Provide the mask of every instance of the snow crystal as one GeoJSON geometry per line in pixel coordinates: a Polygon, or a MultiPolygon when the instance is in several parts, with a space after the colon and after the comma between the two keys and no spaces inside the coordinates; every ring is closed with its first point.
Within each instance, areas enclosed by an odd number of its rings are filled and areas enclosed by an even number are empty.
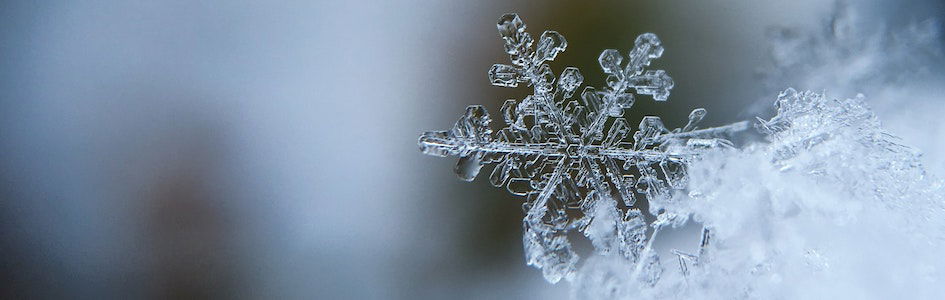
{"type": "MultiPolygon", "coordinates": [[[[657,116],[645,116],[635,130],[623,117],[639,95],[648,95],[657,101],[667,100],[674,83],[664,70],[646,70],[650,63],[662,55],[664,49],[655,34],[641,34],[626,57],[613,48],[603,51],[598,60],[607,77],[603,88],[586,86],[576,99],[572,99],[585,79],[578,69],[568,66],[557,77],[547,63],[567,48],[566,39],[555,31],[545,31],[535,43],[517,14],[502,15],[497,26],[512,64],[496,64],[488,72],[491,84],[505,87],[530,86],[533,93],[520,100],[507,100],[500,110],[504,127],[493,132],[489,113],[481,106],[471,105],[450,130],[425,132],[418,138],[421,151],[428,155],[460,157],[454,171],[462,180],[473,181],[485,165],[494,165],[488,181],[526,199],[523,242],[527,264],[539,268],[548,282],[571,281],[573,297],[581,299],[746,298],[774,299],[873,298],[940,298],[945,292],[945,261],[941,260],[945,242],[945,184],[926,172],[916,151],[885,130],[862,96],[841,100],[819,93],[786,89],[777,96],[775,117],[758,119],[754,126],[766,140],[736,148],[726,137],[747,129],[748,121],[704,129],[698,128],[707,111],[700,108],[693,110],[685,127],[669,130],[657,116]],[[659,232],[689,223],[704,227],[692,253],[672,248],[668,260],[653,246],[659,232]],[[581,263],[570,242],[569,233],[577,231],[589,239],[594,252],[581,263]],[[649,210],[643,211],[637,200],[646,201],[649,210]]],[[[830,34],[839,42],[845,29],[838,27],[830,34]]]]}
{"type": "Polygon", "coordinates": [[[584,78],[576,67],[565,68],[557,78],[546,62],[556,58],[567,46],[566,38],[554,31],[545,31],[535,43],[521,18],[514,13],[501,16],[497,26],[512,64],[495,64],[488,72],[490,82],[495,86],[513,87],[524,83],[533,88],[532,94],[519,101],[507,100],[501,108],[504,127],[494,133],[490,127],[491,117],[482,106],[470,105],[451,130],[426,132],[419,139],[420,149],[424,154],[461,157],[454,171],[463,180],[472,181],[484,165],[495,164],[489,179],[496,187],[504,186],[511,194],[526,196],[523,240],[527,263],[541,269],[545,278],[551,282],[574,278],[578,259],[567,236],[569,231],[578,230],[588,237],[599,255],[617,254],[633,266],[631,276],[651,285],[658,281],[660,272],[659,259],[651,248],[652,241],[661,226],[680,223],[675,216],[663,215],[658,211],[649,211],[658,217],[648,237],[644,213],[634,206],[639,193],[650,202],[667,201],[672,192],[686,187],[686,165],[695,155],[710,148],[731,145],[723,136],[748,128],[746,121],[720,127],[701,129],[697,126],[707,112],[702,107],[693,111],[686,126],[672,130],[667,129],[659,117],[646,116],[634,132],[623,116],[625,110],[631,108],[637,95],[649,95],[658,101],[666,101],[674,84],[666,71],[646,69],[664,50],[658,37],[652,33],[640,34],[626,58],[616,49],[603,50],[598,60],[607,78],[604,88],[584,87],[579,100],[571,100],[584,78]]]}

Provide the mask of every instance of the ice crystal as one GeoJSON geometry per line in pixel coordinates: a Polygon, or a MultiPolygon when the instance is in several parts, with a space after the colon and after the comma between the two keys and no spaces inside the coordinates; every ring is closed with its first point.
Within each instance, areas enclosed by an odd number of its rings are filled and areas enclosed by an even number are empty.
{"type": "MultiPolygon", "coordinates": [[[[671,201],[674,192],[686,188],[688,163],[707,149],[732,146],[724,136],[746,129],[747,122],[702,129],[698,125],[707,112],[700,107],[692,111],[685,127],[669,130],[657,116],[645,116],[634,131],[623,116],[639,95],[648,95],[658,102],[667,100],[674,83],[665,70],[646,70],[651,62],[664,54],[662,44],[655,34],[647,33],[637,36],[633,49],[624,57],[617,49],[604,50],[597,60],[606,76],[606,86],[599,88],[585,86],[578,99],[572,99],[585,79],[577,68],[567,67],[556,76],[547,62],[555,59],[568,45],[566,39],[557,31],[545,31],[535,42],[518,14],[506,14],[499,19],[497,27],[512,64],[495,64],[488,71],[489,80],[495,86],[514,87],[524,84],[532,88],[532,93],[519,101],[510,98],[500,109],[504,127],[494,132],[490,126],[491,116],[481,105],[470,105],[450,130],[425,132],[418,139],[422,153],[439,156],[458,156],[459,160],[453,171],[463,180],[474,181],[484,165],[495,165],[488,178],[495,187],[504,187],[512,194],[526,197],[523,240],[527,264],[540,268],[545,278],[552,283],[575,277],[578,256],[572,248],[568,233],[576,230],[588,237],[597,254],[608,259],[617,257],[630,267],[626,277],[649,286],[657,284],[662,269],[651,242],[663,226],[680,224],[687,217],[658,210],[641,211],[636,204],[638,196],[653,204],[671,201]],[[648,226],[646,212],[656,217],[648,226]]],[[[594,279],[590,273],[581,276],[594,279]]]]}

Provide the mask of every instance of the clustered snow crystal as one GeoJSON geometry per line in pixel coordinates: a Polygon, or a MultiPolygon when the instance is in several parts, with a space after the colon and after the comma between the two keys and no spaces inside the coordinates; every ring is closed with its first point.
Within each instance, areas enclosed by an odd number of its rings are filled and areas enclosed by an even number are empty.
{"type": "Polygon", "coordinates": [[[682,205],[664,207],[671,213],[690,216],[711,231],[711,239],[687,274],[655,290],[663,296],[694,296],[716,298],[742,297],[768,299],[795,299],[833,297],[850,298],[929,298],[942,293],[942,252],[945,191],[941,182],[927,175],[913,150],[899,144],[896,138],[884,132],[861,96],[844,100],[830,99],[821,94],[788,90],[780,94],[776,103],[778,114],[769,120],[759,120],[758,128],[767,135],[768,143],[703,155],[700,160],[690,164],[688,193],[676,195],[682,205]]]}

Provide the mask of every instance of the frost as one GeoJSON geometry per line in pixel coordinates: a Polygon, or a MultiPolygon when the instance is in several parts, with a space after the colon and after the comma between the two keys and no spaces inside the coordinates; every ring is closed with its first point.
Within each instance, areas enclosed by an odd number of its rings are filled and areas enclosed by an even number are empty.
{"type": "Polygon", "coordinates": [[[669,130],[657,116],[645,116],[635,132],[622,115],[633,105],[637,95],[649,95],[658,101],[666,101],[674,83],[664,70],[646,70],[652,61],[662,56],[663,48],[656,35],[648,33],[636,37],[634,48],[625,57],[616,49],[603,50],[598,60],[606,76],[606,86],[601,88],[585,87],[577,99],[572,99],[585,79],[577,68],[567,67],[557,77],[546,62],[553,60],[567,47],[566,38],[554,31],[545,31],[535,43],[518,14],[506,14],[500,18],[497,26],[512,64],[496,64],[489,69],[488,78],[495,86],[514,87],[524,84],[533,88],[532,94],[519,101],[508,99],[500,110],[505,127],[494,132],[490,127],[491,117],[482,106],[470,105],[451,130],[426,132],[420,136],[419,145],[422,153],[439,156],[459,156],[454,172],[463,180],[472,181],[485,165],[495,165],[488,179],[496,187],[505,187],[510,193],[526,197],[523,240],[527,264],[540,268],[545,278],[552,283],[575,277],[578,258],[568,238],[568,233],[576,230],[589,237],[598,255],[619,258],[629,265],[627,276],[650,286],[659,281],[661,270],[658,257],[652,249],[652,241],[662,227],[684,223],[686,217],[649,210],[657,219],[647,226],[645,213],[635,206],[638,197],[643,196],[650,204],[669,201],[674,191],[686,188],[686,165],[695,157],[708,149],[731,146],[724,136],[747,128],[747,121],[719,127],[701,129],[697,126],[707,112],[701,108],[693,110],[685,127],[669,130]]]}

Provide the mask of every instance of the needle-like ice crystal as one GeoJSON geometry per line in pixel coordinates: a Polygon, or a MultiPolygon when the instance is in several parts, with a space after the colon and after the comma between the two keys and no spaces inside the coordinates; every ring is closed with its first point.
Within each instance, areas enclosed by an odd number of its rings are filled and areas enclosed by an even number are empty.
{"type": "Polygon", "coordinates": [[[418,139],[422,153],[439,156],[456,156],[460,158],[454,170],[461,179],[468,181],[475,179],[485,165],[495,165],[488,177],[493,186],[506,188],[509,192],[526,198],[523,241],[527,263],[542,270],[544,277],[552,283],[574,278],[578,260],[567,235],[574,229],[588,237],[598,254],[607,257],[619,257],[632,271],[627,278],[649,285],[657,284],[662,268],[651,244],[661,227],[683,223],[686,217],[649,209],[655,220],[648,225],[636,202],[641,196],[652,205],[671,201],[673,192],[687,187],[687,165],[701,153],[713,148],[732,146],[725,136],[748,128],[747,121],[705,129],[698,126],[707,111],[701,108],[693,110],[684,128],[668,129],[659,117],[647,115],[635,129],[623,117],[639,95],[648,95],[657,101],[666,101],[675,83],[664,70],[646,70],[651,62],[663,54],[663,47],[655,34],[645,33],[636,38],[634,48],[624,55],[613,49],[604,50],[598,60],[606,76],[606,86],[598,88],[585,86],[578,99],[573,99],[585,78],[576,67],[567,67],[556,76],[547,62],[555,59],[569,44],[559,32],[545,31],[536,41],[525,31],[526,26],[517,14],[506,14],[499,19],[497,26],[512,64],[494,64],[487,74],[492,85],[507,87],[530,86],[534,92],[519,101],[512,99],[506,101],[501,109],[502,128],[495,131],[490,127],[492,116],[480,105],[470,105],[450,130],[425,132],[418,139]]]}

